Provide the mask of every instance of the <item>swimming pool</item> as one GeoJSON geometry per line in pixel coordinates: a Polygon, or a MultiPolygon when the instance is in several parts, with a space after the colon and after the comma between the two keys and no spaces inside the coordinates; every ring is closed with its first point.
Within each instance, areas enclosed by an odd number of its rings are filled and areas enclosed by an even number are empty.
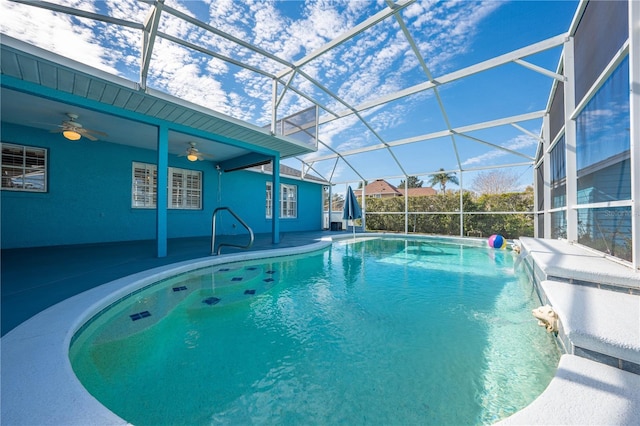
{"type": "Polygon", "coordinates": [[[514,255],[510,252],[430,239],[386,239],[375,238],[333,244],[330,248],[305,255],[213,266],[173,277],[130,295],[97,316],[76,333],[70,352],[73,368],[85,387],[114,413],[135,424],[273,423],[464,424],[490,424],[524,407],[542,392],[555,372],[559,356],[554,340],[537,326],[529,311],[540,303],[527,279],[513,270],[514,255]]]}

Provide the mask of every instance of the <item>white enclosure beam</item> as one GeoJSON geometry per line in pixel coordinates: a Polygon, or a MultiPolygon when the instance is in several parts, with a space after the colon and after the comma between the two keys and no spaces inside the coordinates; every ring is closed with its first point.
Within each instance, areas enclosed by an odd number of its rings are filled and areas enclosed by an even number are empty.
{"type": "Polygon", "coordinates": [[[56,4],[44,1],[24,0],[11,0],[11,1],[37,7],[40,8],[84,18],[118,25],[139,30],[143,30],[144,28],[143,24],[129,21],[109,16],[86,11],[56,4]]]}
{"type": "Polygon", "coordinates": [[[258,68],[237,60],[231,58],[217,53],[209,49],[184,40],[160,31],[158,30],[157,35],[162,38],[170,41],[185,47],[232,64],[242,68],[250,70],[269,78],[276,78],[273,74],[269,73],[258,68]]]}
{"type": "Polygon", "coordinates": [[[241,46],[251,51],[259,54],[265,57],[292,69],[294,68],[293,64],[263,49],[246,42],[243,40],[231,35],[186,14],[175,9],[165,5],[163,10],[168,13],[174,16],[223,38],[241,46]]]}
{"type": "Polygon", "coordinates": [[[543,150],[543,183],[544,187],[543,189],[544,225],[543,234],[544,238],[552,238],[551,216],[550,209],[552,208],[551,189],[551,158],[550,149],[548,149],[552,142],[550,132],[551,134],[550,117],[548,113],[543,120],[543,135],[545,139],[543,150]]]}
{"type": "MultiPolygon", "coordinates": [[[[559,35],[494,58],[433,79],[432,81],[428,81],[381,97],[361,104],[355,107],[355,111],[362,111],[377,106],[381,105],[436,87],[436,86],[448,83],[512,62],[516,60],[560,46],[567,40],[568,36],[564,34],[559,35]]],[[[354,112],[350,110],[338,112],[338,118],[344,117],[354,112]]],[[[325,117],[320,121],[323,123],[336,119],[331,117],[325,117]]]]}
{"type": "Polygon", "coordinates": [[[631,174],[631,195],[633,204],[631,209],[632,237],[632,263],[635,270],[640,272],[640,2],[636,1],[629,1],[629,32],[630,38],[629,59],[630,67],[629,71],[630,79],[630,126],[631,174]]]}
{"type": "Polygon", "coordinates": [[[519,115],[507,117],[503,118],[466,126],[462,126],[454,129],[457,133],[466,133],[479,130],[505,125],[542,118],[547,113],[543,110],[539,110],[541,111],[536,111],[519,115]]]}
{"type": "MultiPolygon", "coordinates": [[[[533,162],[522,162],[520,163],[514,163],[498,165],[483,166],[470,168],[466,168],[461,170],[456,169],[446,170],[440,170],[424,171],[410,174],[413,176],[428,176],[440,173],[452,173],[467,172],[489,170],[516,167],[531,167],[533,162]]],[[[369,177],[369,180],[374,179],[382,179],[387,180],[400,179],[404,179],[407,177],[403,175],[376,175],[369,177]]],[[[336,181],[331,184],[337,184],[346,183],[343,181],[336,181]]]]}
{"type": "Polygon", "coordinates": [[[147,88],[147,76],[150,65],[159,22],[164,4],[164,0],[160,0],[152,6],[151,10],[145,21],[142,33],[142,54],[140,72],[140,85],[143,90],[147,88]]]}
{"type": "MultiPolygon", "coordinates": [[[[463,133],[511,124],[519,122],[542,118],[545,114],[545,111],[538,111],[536,112],[528,113],[485,122],[432,133],[394,141],[387,142],[386,145],[382,144],[378,144],[347,151],[340,152],[343,157],[376,150],[383,149],[387,146],[392,147],[425,141],[449,136],[453,133],[463,133]]],[[[320,161],[335,158],[336,155],[328,155],[314,157],[308,161],[320,161]]]]}
{"type": "Polygon", "coordinates": [[[525,158],[532,161],[536,160],[532,157],[516,151],[494,144],[462,133],[455,133],[463,137],[473,141],[492,147],[495,149],[525,158]]]}
{"type": "Polygon", "coordinates": [[[513,62],[524,67],[552,78],[563,82],[566,80],[564,76],[560,74],[550,71],[544,68],[528,62],[520,59],[515,59],[513,62]]]}
{"type": "MultiPolygon", "coordinates": [[[[397,11],[402,9],[415,2],[415,0],[406,0],[404,1],[399,1],[394,7],[390,7],[379,12],[351,29],[347,32],[335,38],[328,43],[293,64],[293,68],[299,68],[329,51],[330,50],[342,44],[371,27],[386,19],[397,11]]],[[[292,69],[288,69],[276,74],[280,78],[292,71],[292,69]]]]}
{"type": "Polygon", "coordinates": [[[574,58],[574,40],[571,36],[565,43],[564,52],[564,73],[567,79],[564,85],[564,113],[565,119],[566,167],[566,192],[567,240],[570,242],[578,242],[578,213],[576,208],[577,204],[577,166],[576,143],[576,121],[571,119],[576,105],[575,98],[575,81],[574,58]]]}
{"type": "Polygon", "coordinates": [[[530,136],[540,142],[543,142],[543,138],[542,138],[538,135],[534,133],[515,123],[510,123],[510,125],[524,133],[530,136]]]}

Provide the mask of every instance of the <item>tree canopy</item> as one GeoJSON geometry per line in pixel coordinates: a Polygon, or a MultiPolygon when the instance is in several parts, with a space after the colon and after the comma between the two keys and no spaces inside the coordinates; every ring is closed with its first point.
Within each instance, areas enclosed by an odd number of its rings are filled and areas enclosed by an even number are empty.
{"type": "Polygon", "coordinates": [[[446,184],[450,182],[456,185],[459,185],[459,181],[457,177],[455,172],[449,173],[445,172],[443,168],[441,168],[440,173],[432,174],[429,183],[432,188],[435,184],[439,184],[442,193],[445,193],[446,188],[446,184]]]}
{"type": "Polygon", "coordinates": [[[492,171],[482,172],[477,174],[472,183],[471,188],[481,194],[499,194],[513,192],[517,189],[519,175],[515,172],[504,169],[497,169],[492,171]]]}
{"type": "MultiPolygon", "coordinates": [[[[421,188],[423,185],[423,181],[418,179],[417,176],[409,176],[407,179],[407,187],[410,188],[421,188]]],[[[401,180],[399,185],[397,186],[400,188],[404,188],[405,184],[405,180],[401,180]]]]}

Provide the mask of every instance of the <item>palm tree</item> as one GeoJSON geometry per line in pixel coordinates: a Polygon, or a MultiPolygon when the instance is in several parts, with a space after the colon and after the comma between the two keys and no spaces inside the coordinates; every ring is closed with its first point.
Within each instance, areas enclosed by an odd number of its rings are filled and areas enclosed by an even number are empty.
{"type": "Polygon", "coordinates": [[[440,173],[433,174],[429,183],[431,187],[439,183],[442,193],[444,193],[446,188],[446,183],[450,182],[454,184],[459,185],[458,179],[455,173],[446,173],[443,168],[439,168],[440,173]]]}

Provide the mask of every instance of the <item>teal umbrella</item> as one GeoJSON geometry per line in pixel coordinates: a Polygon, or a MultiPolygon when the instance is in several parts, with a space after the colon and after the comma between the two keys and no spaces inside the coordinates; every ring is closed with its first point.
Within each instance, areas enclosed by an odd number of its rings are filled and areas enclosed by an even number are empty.
{"type": "Polygon", "coordinates": [[[355,224],[353,224],[353,220],[357,219],[362,218],[362,213],[357,199],[351,187],[349,186],[346,194],[343,212],[343,219],[352,221],[354,237],[355,237],[355,224]]]}

